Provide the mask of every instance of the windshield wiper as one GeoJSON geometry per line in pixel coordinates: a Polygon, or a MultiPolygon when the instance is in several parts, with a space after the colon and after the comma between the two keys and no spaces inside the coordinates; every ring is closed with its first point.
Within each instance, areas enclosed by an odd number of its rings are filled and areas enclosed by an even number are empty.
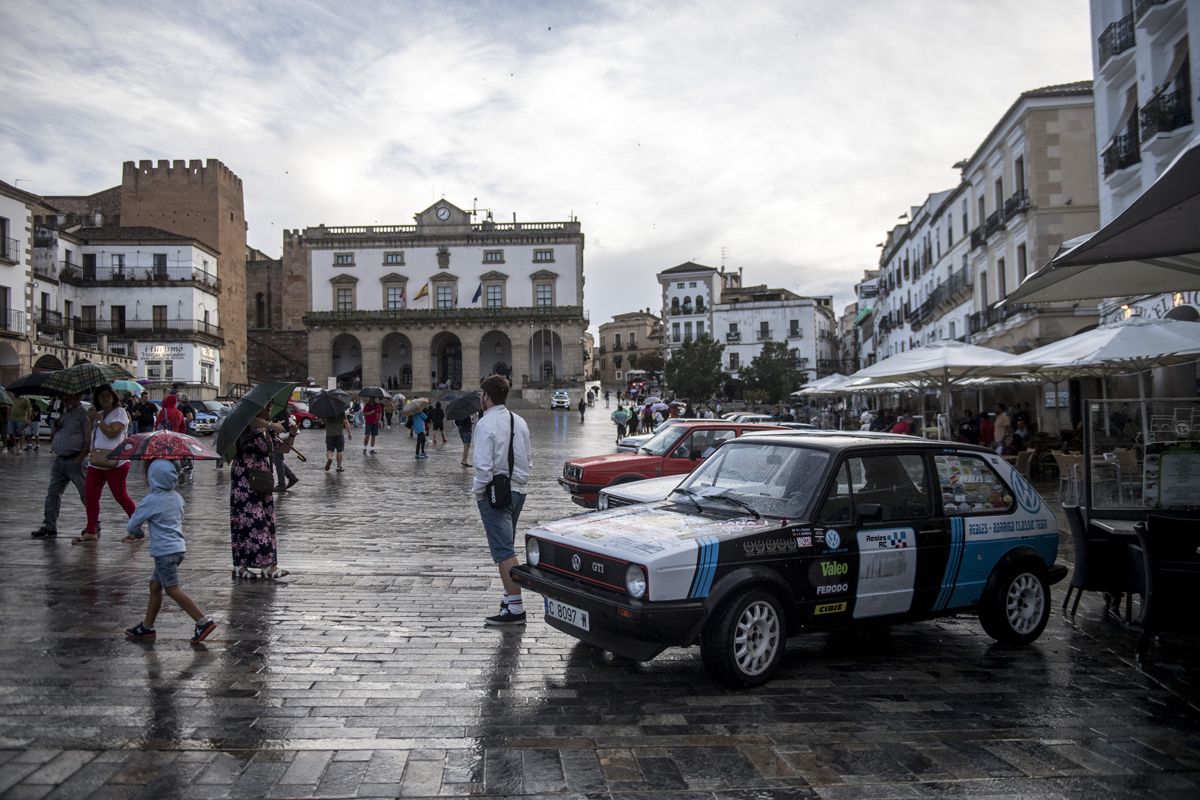
{"type": "Polygon", "coordinates": [[[715,494],[713,495],[705,495],[706,499],[712,499],[723,500],[735,505],[743,509],[752,515],[756,519],[761,519],[763,515],[745,501],[723,494],[715,494]]]}
{"type": "Polygon", "coordinates": [[[704,510],[702,505],[697,498],[696,494],[690,490],[685,488],[677,488],[672,491],[672,494],[679,493],[689,498],[696,507],[699,512],[703,513],[704,510]]]}

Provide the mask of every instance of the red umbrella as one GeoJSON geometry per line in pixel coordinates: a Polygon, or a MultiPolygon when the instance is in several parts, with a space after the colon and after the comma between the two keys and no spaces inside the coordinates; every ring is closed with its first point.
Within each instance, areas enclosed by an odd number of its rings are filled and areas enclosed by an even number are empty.
{"type": "Polygon", "coordinates": [[[156,459],[177,460],[187,459],[204,460],[215,460],[221,458],[215,450],[192,436],[167,430],[131,435],[109,454],[109,458],[119,460],[152,460],[156,459]]]}

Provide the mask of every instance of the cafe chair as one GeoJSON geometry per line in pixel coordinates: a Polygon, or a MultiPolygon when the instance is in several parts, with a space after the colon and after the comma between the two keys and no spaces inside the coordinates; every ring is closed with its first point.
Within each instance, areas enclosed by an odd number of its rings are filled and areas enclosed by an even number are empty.
{"type": "Polygon", "coordinates": [[[1113,557],[1114,545],[1109,535],[1087,524],[1082,505],[1067,505],[1064,510],[1070,529],[1074,563],[1062,607],[1064,617],[1073,622],[1083,591],[1097,591],[1105,593],[1107,610],[1113,610],[1112,601],[1122,593],[1137,588],[1126,584],[1117,577],[1119,573],[1113,557]]]}
{"type": "Polygon", "coordinates": [[[1200,533],[1195,518],[1152,513],[1135,527],[1143,557],[1145,589],[1141,619],[1142,632],[1137,651],[1139,663],[1147,660],[1152,642],[1163,632],[1176,632],[1193,635],[1200,631],[1195,605],[1195,590],[1200,581],[1200,533]]]}
{"type": "Polygon", "coordinates": [[[1064,453],[1059,451],[1051,451],[1059,472],[1060,481],[1059,490],[1059,500],[1064,506],[1077,504],[1080,499],[1082,456],[1064,453]]]}
{"type": "Polygon", "coordinates": [[[1018,452],[1015,468],[1018,473],[1027,480],[1031,480],[1030,472],[1031,464],[1034,454],[1033,449],[1026,449],[1018,452]]]}

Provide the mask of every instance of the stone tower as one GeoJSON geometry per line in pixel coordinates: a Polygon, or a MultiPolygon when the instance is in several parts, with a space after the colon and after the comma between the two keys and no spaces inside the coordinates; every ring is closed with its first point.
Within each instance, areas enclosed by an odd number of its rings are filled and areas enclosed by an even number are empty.
{"type": "Polygon", "coordinates": [[[230,384],[247,384],[247,337],[245,283],[246,229],[242,180],[217,159],[194,160],[160,160],[156,167],[151,160],[123,163],[120,211],[122,226],[149,226],[192,237],[218,251],[217,275],[221,285],[218,316],[225,343],[222,353],[222,394],[226,393],[230,384]]]}

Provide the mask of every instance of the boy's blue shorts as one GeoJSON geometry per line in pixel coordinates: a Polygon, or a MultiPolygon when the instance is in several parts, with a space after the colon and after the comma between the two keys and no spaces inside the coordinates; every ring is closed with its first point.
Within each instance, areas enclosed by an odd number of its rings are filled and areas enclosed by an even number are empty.
{"type": "Polygon", "coordinates": [[[160,556],[154,556],[155,568],[151,578],[151,582],[157,582],[164,588],[179,586],[178,569],[186,554],[181,552],[160,556]]]}

